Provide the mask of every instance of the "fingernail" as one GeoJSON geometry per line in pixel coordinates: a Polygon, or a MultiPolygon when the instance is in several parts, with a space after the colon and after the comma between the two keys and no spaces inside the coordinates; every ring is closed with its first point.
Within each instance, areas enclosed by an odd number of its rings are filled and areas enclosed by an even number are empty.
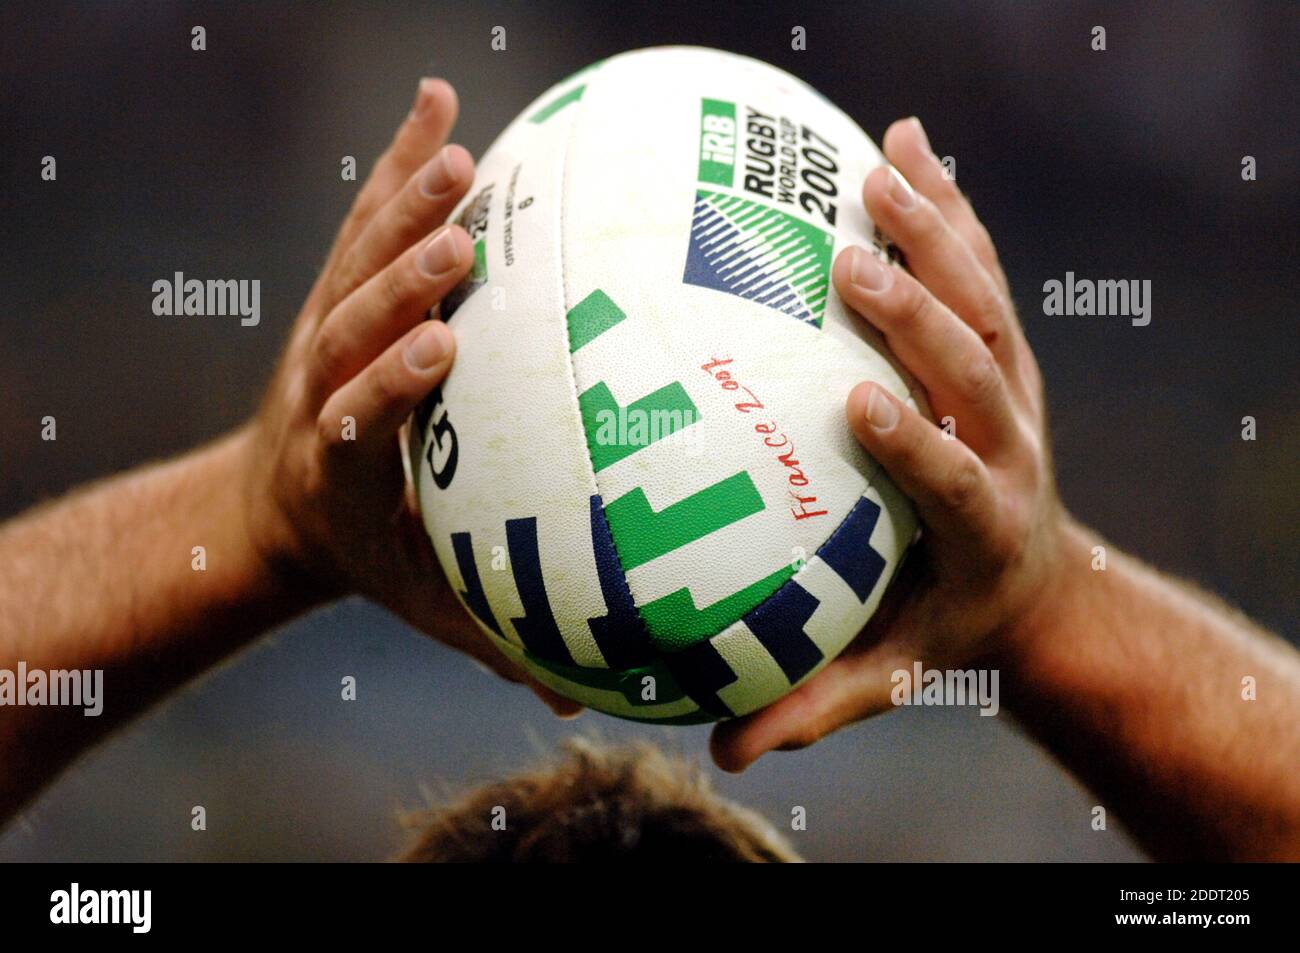
{"type": "Polygon", "coordinates": [[[916,133],[919,143],[925,153],[933,155],[933,151],[925,131],[921,122],[918,117],[912,116],[909,120],[916,133]]]}
{"type": "Polygon", "coordinates": [[[877,430],[884,431],[890,430],[898,422],[899,412],[897,405],[887,397],[879,386],[874,386],[869,395],[866,411],[866,417],[871,426],[877,430]]]}
{"type": "Polygon", "coordinates": [[[422,249],[417,258],[417,264],[422,273],[428,277],[433,278],[453,269],[461,262],[456,240],[450,230],[444,229],[422,249]]]}
{"type": "Polygon", "coordinates": [[[449,190],[454,183],[455,178],[448,154],[448,150],[445,146],[427,163],[419,182],[419,189],[422,195],[428,198],[435,198],[449,190]]]}
{"type": "Polygon", "coordinates": [[[892,283],[892,272],[867,251],[853,246],[851,253],[850,279],[853,284],[865,290],[878,293],[887,289],[892,283]]]}
{"type": "Polygon", "coordinates": [[[432,81],[427,76],[418,81],[415,99],[409,114],[411,118],[422,116],[428,107],[429,100],[428,91],[428,84],[432,81]]]}
{"type": "Polygon", "coordinates": [[[431,369],[444,360],[450,349],[450,330],[440,321],[433,320],[426,323],[426,325],[407,346],[404,355],[407,364],[414,370],[422,372],[431,369]]]}
{"type": "Polygon", "coordinates": [[[901,209],[911,209],[916,203],[916,197],[912,188],[903,178],[897,170],[890,167],[890,184],[888,190],[889,198],[901,209]]]}

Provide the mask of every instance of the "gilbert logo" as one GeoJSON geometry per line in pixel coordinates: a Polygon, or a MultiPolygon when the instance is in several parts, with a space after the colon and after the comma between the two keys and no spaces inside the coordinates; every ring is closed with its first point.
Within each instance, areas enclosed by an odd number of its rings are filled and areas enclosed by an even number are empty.
{"type": "Polygon", "coordinates": [[[51,893],[50,923],[72,925],[130,924],[134,933],[149,933],[151,926],[151,890],[81,890],[78,883],[73,882],[69,890],[59,890],[51,893]]]}

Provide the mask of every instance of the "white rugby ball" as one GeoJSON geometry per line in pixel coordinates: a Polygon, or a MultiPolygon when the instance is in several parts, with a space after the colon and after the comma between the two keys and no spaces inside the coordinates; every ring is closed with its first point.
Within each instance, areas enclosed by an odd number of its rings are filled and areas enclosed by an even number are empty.
{"type": "Polygon", "coordinates": [[[593,65],[545,92],[506,129],[481,160],[472,190],[455,216],[475,242],[474,272],[441,306],[459,344],[454,369],[414,416],[410,456],[424,522],[451,584],[490,640],[547,686],[592,708],[634,720],[686,724],[747,714],[784,695],[840,652],[873,614],[917,528],[911,507],[851,435],[842,410],[849,390],[863,380],[877,381],[913,407],[912,383],[862,319],[847,311],[829,283],[833,255],[852,243],[888,255],[861,205],[860,185],[883,156],[851,119],[804,83],[762,62],[702,48],[657,48],[626,53],[593,65]]]}

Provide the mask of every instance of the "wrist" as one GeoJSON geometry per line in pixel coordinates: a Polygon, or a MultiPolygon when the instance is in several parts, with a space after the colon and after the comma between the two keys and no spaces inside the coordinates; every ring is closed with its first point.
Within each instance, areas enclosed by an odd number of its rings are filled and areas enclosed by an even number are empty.
{"type": "Polygon", "coordinates": [[[214,448],[222,454],[223,480],[231,492],[230,524],[239,535],[239,548],[252,588],[272,603],[285,607],[291,615],[341,596],[340,587],[312,569],[286,519],[276,511],[268,488],[257,485],[256,475],[266,471],[257,465],[258,444],[254,424],[246,424],[223,439],[214,448]]]}
{"type": "Polygon", "coordinates": [[[1024,671],[1033,667],[1033,660],[1048,646],[1059,648],[1068,637],[1080,607],[1088,598],[1088,593],[1094,582],[1092,551],[1099,541],[1093,532],[1077,522],[1062,508],[1053,530],[1054,543],[1048,549],[1051,566],[1026,612],[1007,626],[1000,640],[995,660],[999,667],[1013,671],[1024,671]]]}

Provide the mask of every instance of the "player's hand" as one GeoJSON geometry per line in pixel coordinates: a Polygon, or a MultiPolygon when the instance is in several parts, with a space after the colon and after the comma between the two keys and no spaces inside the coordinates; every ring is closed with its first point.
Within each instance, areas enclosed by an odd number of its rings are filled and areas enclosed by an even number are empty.
{"type": "Polygon", "coordinates": [[[449,372],[455,351],[454,336],[444,323],[423,318],[466,275],[474,259],[471,241],[461,228],[443,223],[473,182],[473,162],[463,147],[444,145],[457,113],[456,94],[445,81],[422,80],[415,105],[359,193],[296,323],[287,349],[256,418],[248,429],[245,505],[250,535],[262,556],[289,584],[331,597],[356,592],[375,599],[426,632],[463,651],[510,680],[528,682],[551,707],[568,714],[578,707],[546,690],[516,668],[476,628],[455,600],[420,521],[412,490],[404,474],[399,432],[411,411],[449,372]]]}
{"type": "Polygon", "coordinates": [[[989,234],[930,149],[919,122],[913,119],[894,123],[884,138],[884,154],[901,175],[886,166],[870,173],[862,192],[869,215],[904,253],[910,272],[884,265],[862,249],[848,248],[834,262],[833,281],[844,301],[883,334],[891,350],[926,390],[936,421],[951,417],[954,439],[876,384],[860,383],[847,398],[848,423],[859,441],[917,506],[924,536],[869,626],[849,648],[798,689],[760,712],[717,726],[711,743],[716,762],[728,770],[740,770],[769,750],[801,748],[843,726],[891,708],[892,673],[920,661],[924,667],[942,669],[996,660],[1031,613],[1048,611],[1063,583],[1066,515],[1056,495],[1045,427],[1041,377],[1014,311],[1006,281],[989,234]]]}

